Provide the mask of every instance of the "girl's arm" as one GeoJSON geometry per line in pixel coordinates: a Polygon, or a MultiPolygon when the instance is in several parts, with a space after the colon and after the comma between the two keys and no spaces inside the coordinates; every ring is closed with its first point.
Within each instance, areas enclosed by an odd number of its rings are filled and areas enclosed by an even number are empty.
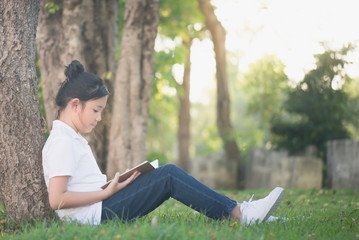
{"type": "Polygon", "coordinates": [[[66,190],[69,176],[58,176],[50,178],[49,183],[49,199],[50,205],[52,209],[56,210],[64,208],[78,207],[87,205],[95,203],[103,200],[111,196],[115,193],[126,187],[130,183],[136,179],[141,173],[137,171],[133,173],[131,177],[124,181],[118,184],[119,173],[116,174],[113,180],[106,189],[101,191],[87,192],[71,192],[66,190]]]}

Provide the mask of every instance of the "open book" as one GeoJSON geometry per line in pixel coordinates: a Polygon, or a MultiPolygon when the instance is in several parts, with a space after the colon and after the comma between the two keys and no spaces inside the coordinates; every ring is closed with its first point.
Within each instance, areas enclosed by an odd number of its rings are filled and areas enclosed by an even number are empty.
{"type": "MultiPolygon", "coordinates": [[[[141,175],[153,170],[156,168],[158,168],[158,161],[157,159],[151,162],[145,161],[138,165],[132,168],[121,174],[119,178],[119,182],[125,181],[128,178],[136,171],[141,172],[141,175]]],[[[104,189],[109,185],[112,180],[110,180],[104,185],[100,188],[104,189]]]]}

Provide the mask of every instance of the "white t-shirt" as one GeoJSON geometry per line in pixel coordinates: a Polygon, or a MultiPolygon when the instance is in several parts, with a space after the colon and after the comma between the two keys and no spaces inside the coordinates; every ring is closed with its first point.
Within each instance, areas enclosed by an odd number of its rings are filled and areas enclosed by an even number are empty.
{"type": "MultiPolygon", "coordinates": [[[[102,174],[99,168],[88,143],[82,136],[74,131],[70,126],[59,120],[55,120],[50,135],[47,140],[42,151],[42,160],[45,180],[48,190],[49,184],[49,179],[56,176],[70,176],[67,187],[67,191],[79,192],[102,191],[100,187],[106,183],[106,176],[102,174]]],[[[71,208],[56,210],[56,212],[60,218],[86,224],[100,224],[101,220],[102,201],[93,204],[81,207],[71,208]]]]}

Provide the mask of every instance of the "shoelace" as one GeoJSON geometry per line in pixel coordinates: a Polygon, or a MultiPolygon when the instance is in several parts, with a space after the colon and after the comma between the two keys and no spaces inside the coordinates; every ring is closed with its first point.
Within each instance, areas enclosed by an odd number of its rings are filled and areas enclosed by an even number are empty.
{"type": "Polygon", "coordinates": [[[247,201],[243,201],[241,205],[242,206],[242,210],[243,209],[247,208],[250,204],[250,202],[251,202],[254,195],[253,193],[248,202],[247,201]]]}
{"type": "Polygon", "coordinates": [[[243,201],[243,203],[250,203],[251,202],[254,195],[253,193],[248,202],[247,201],[243,201]]]}
{"type": "Polygon", "coordinates": [[[253,198],[254,194],[252,194],[252,196],[250,198],[248,202],[247,201],[243,201],[241,204],[241,211],[242,213],[241,220],[242,222],[243,218],[247,218],[245,217],[246,213],[245,215],[246,210],[253,204],[250,204],[253,198]]]}

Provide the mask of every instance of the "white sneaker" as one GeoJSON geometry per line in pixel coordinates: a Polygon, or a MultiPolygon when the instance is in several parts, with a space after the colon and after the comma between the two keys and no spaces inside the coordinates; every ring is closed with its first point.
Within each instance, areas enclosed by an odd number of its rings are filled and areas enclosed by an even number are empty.
{"type": "Polygon", "coordinates": [[[272,190],[270,194],[264,198],[252,202],[253,194],[248,202],[244,201],[240,206],[240,208],[242,215],[241,219],[241,223],[250,224],[259,223],[266,220],[276,209],[279,205],[282,199],[284,193],[284,189],[280,187],[276,187],[276,188],[272,190]]]}

